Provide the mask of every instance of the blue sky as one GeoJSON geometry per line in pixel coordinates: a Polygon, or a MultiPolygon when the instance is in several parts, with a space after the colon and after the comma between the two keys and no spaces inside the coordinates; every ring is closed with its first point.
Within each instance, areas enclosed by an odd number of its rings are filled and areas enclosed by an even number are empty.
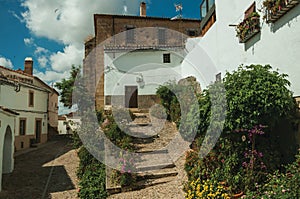
{"type": "MultiPolygon", "coordinates": [[[[78,65],[82,65],[82,61],[84,52],[84,39],[94,34],[93,19],[93,14],[118,14],[139,15],[139,4],[141,0],[38,0],[0,0],[0,22],[1,26],[0,35],[0,65],[16,69],[23,69],[23,65],[25,57],[32,57],[34,61],[34,74],[49,84],[59,81],[63,78],[68,76],[72,64],[78,65]]],[[[172,0],[146,0],[147,6],[147,15],[161,17],[173,17],[177,15],[174,4],[179,3],[183,3],[183,18],[200,18],[200,4],[202,0],[184,0],[180,1],[172,0]]]]}

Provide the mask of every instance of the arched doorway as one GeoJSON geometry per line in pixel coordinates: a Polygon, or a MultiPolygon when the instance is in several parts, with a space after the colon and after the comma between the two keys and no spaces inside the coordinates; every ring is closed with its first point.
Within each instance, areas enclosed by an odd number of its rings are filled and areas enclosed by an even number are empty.
{"type": "Polygon", "coordinates": [[[13,171],[13,137],[12,132],[10,126],[7,126],[4,138],[3,149],[3,153],[2,168],[2,172],[3,174],[10,173],[13,171]]]}

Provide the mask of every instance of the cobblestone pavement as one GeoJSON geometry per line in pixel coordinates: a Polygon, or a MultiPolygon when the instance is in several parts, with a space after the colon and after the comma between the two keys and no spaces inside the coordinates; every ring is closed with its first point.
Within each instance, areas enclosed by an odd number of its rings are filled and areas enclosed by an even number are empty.
{"type": "Polygon", "coordinates": [[[40,146],[35,150],[20,155],[15,158],[15,168],[13,173],[3,175],[3,182],[2,192],[0,192],[0,199],[46,199],[50,198],[59,199],[77,199],[77,185],[76,172],[78,165],[78,159],[76,151],[71,149],[72,148],[67,139],[62,139],[57,141],[49,142],[47,144],[40,146]]]}

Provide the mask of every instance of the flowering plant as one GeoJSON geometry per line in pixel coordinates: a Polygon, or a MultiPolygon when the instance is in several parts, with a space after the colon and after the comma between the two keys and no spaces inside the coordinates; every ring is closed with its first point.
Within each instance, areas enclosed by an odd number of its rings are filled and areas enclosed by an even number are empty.
{"type": "Polygon", "coordinates": [[[246,144],[251,146],[246,146],[244,153],[244,160],[242,164],[242,166],[245,170],[245,188],[246,190],[253,189],[253,182],[257,182],[257,181],[262,179],[264,175],[264,172],[266,168],[266,166],[263,161],[263,153],[257,150],[256,147],[256,136],[260,136],[265,134],[263,130],[263,129],[267,127],[260,124],[255,126],[251,129],[243,129],[237,130],[237,132],[246,133],[247,133],[248,141],[247,140],[246,135],[242,135],[242,141],[248,143],[246,144]]]}
{"type": "Polygon", "coordinates": [[[189,188],[186,194],[186,199],[230,199],[229,193],[228,192],[224,186],[220,183],[216,181],[207,179],[207,180],[204,181],[203,179],[201,182],[200,178],[199,178],[194,181],[192,181],[189,185],[188,184],[189,188]]]}
{"type": "Polygon", "coordinates": [[[239,38],[240,42],[244,42],[249,38],[260,29],[260,23],[259,19],[260,15],[256,12],[253,12],[249,17],[245,18],[242,22],[237,25],[236,29],[237,35],[235,35],[239,38]]]}
{"type": "Polygon", "coordinates": [[[134,160],[132,156],[130,156],[130,154],[121,152],[120,154],[119,163],[119,168],[118,172],[119,176],[119,181],[122,187],[123,186],[127,186],[132,185],[135,181],[136,178],[133,172],[135,168],[134,164],[134,160]]]}

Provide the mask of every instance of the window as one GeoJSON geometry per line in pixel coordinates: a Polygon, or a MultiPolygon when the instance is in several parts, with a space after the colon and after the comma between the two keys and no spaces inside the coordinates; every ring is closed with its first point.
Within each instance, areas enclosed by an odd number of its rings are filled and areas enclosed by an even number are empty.
{"type": "Polygon", "coordinates": [[[221,82],[221,73],[218,73],[216,76],[216,82],[221,82]]]}
{"type": "Polygon", "coordinates": [[[32,107],[34,106],[34,92],[33,91],[29,91],[29,106],[32,107]]]}
{"type": "Polygon", "coordinates": [[[171,63],[170,53],[165,53],[167,54],[163,54],[163,63],[171,63]]]}
{"type": "Polygon", "coordinates": [[[201,11],[201,17],[204,18],[207,14],[207,5],[205,0],[204,0],[200,7],[201,11]]]}
{"type": "Polygon", "coordinates": [[[134,31],[134,27],[132,26],[127,26],[126,29],[126,43],[134,43],[135,42],[134,31]]]}
{"type": "Polygon", "coordinates": [[[166,44],[166,33],[165,29],[158,29],[158,42],[161,46],[162,45],[166,44]]]}
{"type": "Polygon", "coordinates": [[[200,5],[201,17],[204,18],[205,18],[209,11],[214,5],[215,4],[215,0],[203,0],[202,4],[200,5]]]}
{"type": "Polygon", "coordinates": [[[208,0],[208,10],[210,10],[215,3],[215,0],[208,0]]]}
{"type": "Polygon", "coordinates": [[[24,118],[20,118],[19,123],[19,135],[26,135],[26,119],[24,118]]]}

